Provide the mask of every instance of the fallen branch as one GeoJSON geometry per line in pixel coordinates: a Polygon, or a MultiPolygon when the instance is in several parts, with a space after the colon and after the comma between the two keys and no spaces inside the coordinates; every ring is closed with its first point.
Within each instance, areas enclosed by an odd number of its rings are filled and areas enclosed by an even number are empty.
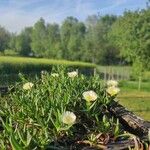
{"type": "Polygon", "coordinates": [[[138,136],[139,136],[140,139],[147,139],[148,141],[148,133],[150,129],[150,122],[148,121],[146,121],[141,118],[137,116],[132,112],[128,110],[117,102],[116,101],[112,101],[112,102],[108,109],[109,109],[109,112],[113,115],[119,119],[123,126],[124,126],[125,130],[129,131],[129,132],[134,134],[138,136]]]}

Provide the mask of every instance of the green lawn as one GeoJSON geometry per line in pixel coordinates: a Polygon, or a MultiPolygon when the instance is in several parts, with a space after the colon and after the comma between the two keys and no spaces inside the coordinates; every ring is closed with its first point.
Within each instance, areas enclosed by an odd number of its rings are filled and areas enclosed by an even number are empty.
{"type": "Polygon", "coordinates": [[[150,122],[150,98],[137,98],[134,97],[130,98],[117,98],[119,99],[119,103],[128,108],[128,109],[136,114],[146,120],[149,120],[150,122]]]}
{"type": "MultiPolygon", "coordinates": [[[[123,90],[121,91],[128,92],[134,92],[138,91],[138,81],[120,81],[119,83],[119,87],[123,90]]],[[[146,81],[148,82],[141,82],[141,87],[140,92],[150,92],[150,81],[146,81]]]]}
{"type": "Polygon", "coordinates": [[[118,96],[119,103],[126,107],[130,110],[134,112],[136,114],[146,120],[149,120],[150,122],[150,82],[142,82],[141,88],[140,92],[137,88],[138,86],[138,82],[132,81],[122,81],[124,82],[120,83],[120,87],[121,91],[119,95],[118,96]]]}

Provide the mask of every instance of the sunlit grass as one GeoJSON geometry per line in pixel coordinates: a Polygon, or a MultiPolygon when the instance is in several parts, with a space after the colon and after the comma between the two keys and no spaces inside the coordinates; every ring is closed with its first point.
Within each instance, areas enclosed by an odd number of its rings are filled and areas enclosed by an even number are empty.
{"type": "Polygon", "coordinates": [[[119,101],[119,103],[126,107],[131,111],[132,111],[139,116],[146,120],[149,120],[150,122],[150,82],[142,82],[141,86],[141,90],[139,92],[138,87],[138,82],[134,81],[122,81],[124,82],[120,83],[121,92],[119,94],[117,98],[119,101]]]}
{"type": "Polygon", "coordinates": [[[40,58],[36,58],[22,57],[18,57],[4,56],[0,56],[0,64],[5,63],[18,64],[22,65],[20,64],[28,63],[26,64],[30,63],[33,64],[31,63],[36,64],[52,64],[56,65],[54,64],[63,65],[70,65],[73,66],[71,65],[75,66],[73,65],[77,66],[75,65],[83,66],[87,66],[91,67],[95,66],[94,64],[82,62],[76,61],[59,60],[52,59],[40,58]]]}
{"type": "Polygon", "coordinates": [[[119,99],[119,103],[128,108],[128,109],[136,114],[146,120],[149,120],[150,122],[150,98],[138,98],[134,97],[126,98],[128,97],[124,98],[120,98],[122,97],[118,98],[119,99]]]}

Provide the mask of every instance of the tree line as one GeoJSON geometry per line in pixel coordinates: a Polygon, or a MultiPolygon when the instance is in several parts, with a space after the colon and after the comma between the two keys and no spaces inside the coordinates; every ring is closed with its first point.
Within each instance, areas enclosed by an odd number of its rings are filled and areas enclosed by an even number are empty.
{"type": "Polygon", "coordinates": [[[98,15],[94,15],[88,16],[85,22],[80,22],[77,18],[73,17],[68,17],[63,21],[61,25],[54,23],[46,23],[44,19],[40,18],[32,27],[25,27],[21,32],[17,34],[8,32],[4,27],[0,27],[0,50],[1,54],[16,54],[22,56],[42,57],[58,59],[76,60],[83,61],[91,62],[99,64],[107,65],[118,64],[132,64],[136,66],[142,70],[144,68],[149,68],[150,58],[150,8],[148,5],[145,9],[132,12],[126,10],[122,16],[108,15],[102,16],[98,15]]]}

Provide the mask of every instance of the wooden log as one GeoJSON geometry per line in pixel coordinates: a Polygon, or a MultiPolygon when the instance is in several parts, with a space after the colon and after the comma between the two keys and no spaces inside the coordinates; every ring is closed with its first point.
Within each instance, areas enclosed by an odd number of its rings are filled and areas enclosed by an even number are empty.
{"type": "Polygon", "coordinates": [[[148,121],[146,121],[141,118],[137,116],[132,112],[128,110],[117,102],[116,101],[112,101],[111,105],[108,108],[109,112],[116,117],[119,118],[120,121],[124,127],[126,131],[130,131],[129,132],[134,134],[138,136],[141,139],[147,139],[148,141],[148,136],[150,128],[150,122],[148,121]]]}
{"type": "Polygon", "coordinates": [[[135,146],[135,144],[133,140],[129,139],[130,140],[125,140],[112,143],[108,144],[107,149],[108,150],[122,150],[126,149],[130,147],[134,148],[135,146]]]}

